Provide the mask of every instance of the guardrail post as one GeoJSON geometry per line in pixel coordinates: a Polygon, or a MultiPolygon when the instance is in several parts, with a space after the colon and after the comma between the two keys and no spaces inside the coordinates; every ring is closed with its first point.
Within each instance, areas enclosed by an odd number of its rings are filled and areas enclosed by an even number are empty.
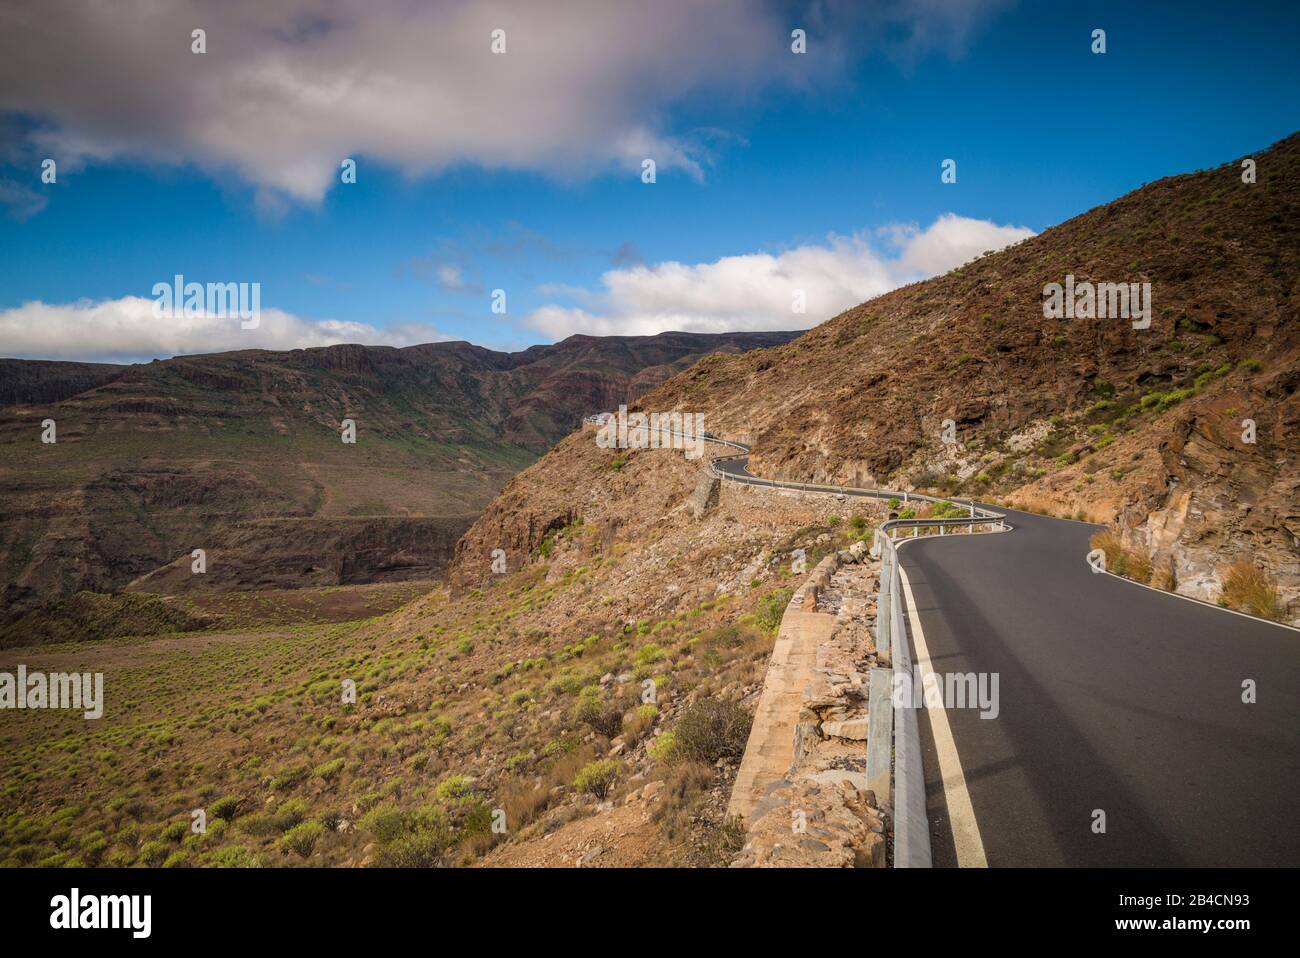
{"type": "Polygon", "coordinates": [[[891,624],[889,588],[892,551],[891,545],[887,541],[881,543],[881,557],[880,576],[877,600],[876,623],[876,647],[879,654],[889,655],[891,648],[891,624]]]}
{"type": "Polygon", "coordinates": [[[893,669],[876,667],[870,670],[868,690],[868,731],[866,776],[868,788],[875,793],[878,805],[887,805],[891,800],[890,780],[894,744],[893,669]]]}

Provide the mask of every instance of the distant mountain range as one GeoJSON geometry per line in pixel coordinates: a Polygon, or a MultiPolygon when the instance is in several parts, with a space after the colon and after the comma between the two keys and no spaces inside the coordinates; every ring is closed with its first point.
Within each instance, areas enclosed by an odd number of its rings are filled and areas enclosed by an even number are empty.
{"type": "Polygon", "coordinates": [[[507,354],[456,341],[400,348],[345,345],[284,352],[246,351],[183,357],[128,366],[0,359],[0,588],[8,613],[81,590],[199,591],[338,584],[424,577],[441,571],[457,538],[506,481],[579,424],[583,415],[632,400],[708,355],[776,346],[795,338],[796,332],[720,334],[667,333],[645,337],[571,337],[559,343],[507,354]],[[205,549],[206,573],[191,572],[193,549],[205,549]],[[344,419],[355,422],[356,444],[341,441],[344,419]],[[40,441],[45,419],[55,422],[55,444],[40,441]]]}

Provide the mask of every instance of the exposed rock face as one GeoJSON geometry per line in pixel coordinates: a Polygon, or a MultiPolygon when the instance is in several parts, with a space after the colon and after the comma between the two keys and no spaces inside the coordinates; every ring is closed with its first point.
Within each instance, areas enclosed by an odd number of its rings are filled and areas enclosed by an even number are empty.
{"type": "Polygon", "coordinates": [[[249,521],[220,531],[207,549],[205,574],[194,574],[189,553],[146,574],[126,586],[127,591],[178,593],[197,591],[254,590],[428,579],[441,572],[453,554],[455,543],[472,522],[473,516],[426,518],[274,519],[249,521]]]}
{"type": "Polygon", "coordinates": [[[109,364],[25,360],[0,358],[0,406],[55,403],[108,382],[122,374],[125,367],[109,364]]]}

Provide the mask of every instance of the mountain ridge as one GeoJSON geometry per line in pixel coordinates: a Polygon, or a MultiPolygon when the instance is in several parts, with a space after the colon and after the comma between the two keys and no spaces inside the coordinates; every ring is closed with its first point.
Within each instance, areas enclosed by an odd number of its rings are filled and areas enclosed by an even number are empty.
{"type": "Polygon", "coordinates": [[[671,332],[649,337],[571,337],[558,343],[505,354],[461,341],[396,347],[344,344],[281,352],[254,350],[189,355],[118,367],[109,365],[0,360],[0,410],[0,489],[8,506],[0,532],[0,584],[8,608],[84,590],[112,591],[138,581],[177,590],[282,587],[298,576],[313,585],[433,576],[440,572],[459,533],[507,479],[577,425],[592,406],[630,400],[709,353],[772,346],[796,336],[781,332],[701,334],[671,332]],[[295,519],[297,539],[318,544],[323,554],[306,569],[280,534],[258,538],[267,518],[295,519]],[[189,554],[196,547],[212,551],[212,577],[188,574],[189,554]],[[347,518],[374,522],[316,529],[312,521],[347,518]],[[340,442],[343,419],[356,423],[357,444],[340,442]],[[41,443],[43,420],[56,423],[55,444],[41,443]],[[400,530],[387,554],[382,547],[385,529],[400,530]],[[342,551],[357,547],[367,559],[350,564],[342,551]]]}

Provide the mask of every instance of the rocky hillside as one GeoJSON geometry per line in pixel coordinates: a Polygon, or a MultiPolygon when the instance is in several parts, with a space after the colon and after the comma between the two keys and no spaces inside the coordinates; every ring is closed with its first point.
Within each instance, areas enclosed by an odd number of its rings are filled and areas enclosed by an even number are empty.
{"type": "MultiPolygon", "coordinates": [[[[1178,591],[1214,599],[1227,561],[1248,555],[1280,581],[1287,618],[1300,616],[1300,397],[1300,334],[1296,297],[1300,266],[1300,134],[1256,153],[1257,183],[1243,183],[1240,158],[1213,169],[1164,179],[940,277],[908,286],[848,310],[785,346],[704,360],[642,399],[642,409],[703,411],[707,429],[754,443],[752,467],[759,475],[922,489],[967,495],[1116,523],[1131,547],[1147,551],[1156,567],[1171,570],[1178,591]],[[1153,307],[1149,329],[1135,329],[1128,319],[1045,319],[1044,288],[1070,274],[1079,283],[1151,283],[1153,307]]],[[[580,514],[587,490],[558,490],[544,478],[571,449],[565,444],[518,478],[468,535],[451,581],[465,585],[480,577],[472,552],[490,540],[533,546],[567,509],[580,514]]]]}
{"type": "Polygon", "coordinates": [[[402,348],[349,345],[285,352],[251,351],[183,357],[133,366],[0,360],[0,488],[6,511],[0,526],[0,587],[7,610],[83,590],[110,592],[142,578],[150,589],[180,590],[330,584],[426,577],[442,571],[455,538],[510,477],[578,424],[585,413],[636,397],[713,351],[736,352],[787,341],[795,334],[771,333],[709,335],[669,333],[653,337],[573,337],[555,345],[506,354],[458,342],[402,348]],[[210,552],[206,576],[189,574],[189,553],[197,547],[210,552]],[[358,441],[344,445],[340,432],[342,419],[355,420],[358,441]],[[55,420],[57,443],[42,443],[42,421],[55,420]]]}
{"type": "MultiPolygon", "coordinates": [[[[423,866],[467,864],[621,866],[728,865],[740,852],[745,832],[725,814],[783,609],[805,574],[794,568],[794,549],[802,549],[809,569],[832,550],[862,542],[879,515],[857,513],[871,505],[730,485],[702,518],[687,509],[701,467],[672,450],[614,451],[596,448],[589,432],[567,439],[545,486],[580,511],[527,552],[506,544],[506,570],[449,602],[440,588],[394,609],[371,598],[360,620],[359,592],[398,586],[227,594],[78,596],[57,604],[38,623],[53,642],[91,619],[107,641],[54,644],[6,649],[6,631],[0,626],[0,669],[102,671],[114,699],[131,707],[106,709],[102,721],[23,709],[0,725],[0,806],[0,865],[423,866]],[[202,837],[187,832],[193,808],[207,809],[209,826],[202,837]],[[335,621],[328,604],[353,602],[349,621],[335,621]],[[345,679],[355,683],[355,703],[339,695],[345,679]],[[505,811],[504,831],[494,827],[496,809],[505,811]]],[[[476,546],[461,550],[461,564],[490,570],[490,553],[476,546]]]]}

